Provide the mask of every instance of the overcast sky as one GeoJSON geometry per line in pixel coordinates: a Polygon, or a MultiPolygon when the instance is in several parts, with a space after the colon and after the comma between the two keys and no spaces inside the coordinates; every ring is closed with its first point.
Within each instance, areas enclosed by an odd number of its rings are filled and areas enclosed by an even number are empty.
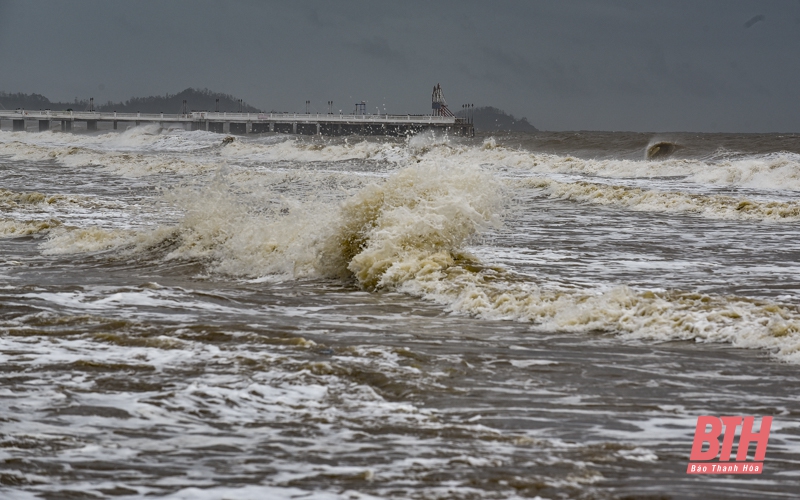
{"type": "Polygon", "coordinates": [[[355,101],[365,100],[369,110],[393,113],[429,113],[432,86],[440,82],[452,110],[466,103],[497,106],[546,130],[582,130],[800,132],[800,1],[601,0],[501,1],[240,1],[0,1],[0,90],[42,94],[54,101],[93,97],[99,101],[177,92],[189,86],[233,94],[262,109],[303,112],[307,99],[317,111],[326,112],[329,99],[337,110],[351,112],[355,101]]]}

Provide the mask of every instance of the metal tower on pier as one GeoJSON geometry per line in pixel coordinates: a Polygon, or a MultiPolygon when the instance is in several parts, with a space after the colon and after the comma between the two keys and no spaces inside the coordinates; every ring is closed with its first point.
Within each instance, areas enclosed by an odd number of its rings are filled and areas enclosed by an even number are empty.
{"type": "Polygon", "coordinates": [[[440,85],[438,84],[433,88],[432,101],[432,115],[437,116],[454,117],[454,115],[449,109],[446,102],[440,85]]]}

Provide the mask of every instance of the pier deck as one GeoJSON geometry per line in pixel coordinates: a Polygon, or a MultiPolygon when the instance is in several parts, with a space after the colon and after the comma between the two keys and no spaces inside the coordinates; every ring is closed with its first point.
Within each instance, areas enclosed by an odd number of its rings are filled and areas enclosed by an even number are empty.
{"type": "Polygon", "coordinates": [[[116,130],[120,122],[127,125],[158,124],[164,128],[180,128],[191,131],[202,130],[221,133],[240,134],[273,132],[312,135],[410,135],[426,130],[438,130],[456,135],[473,135],[473,125],[466,120],[449,116],[415,115],[366,115],[273,113],[190,112],[186,114],[97,112],[93,111],[64,111],[0,110],[0,121],[11,121],[13,131],[28,131],[28,122],[37,122],[34,131],[51,131],[54,122],[60,122],[60,131],[72,131],[74,122],[84,122],[88,131],[97,130],[98,123],[111,123],[116,130]]]}

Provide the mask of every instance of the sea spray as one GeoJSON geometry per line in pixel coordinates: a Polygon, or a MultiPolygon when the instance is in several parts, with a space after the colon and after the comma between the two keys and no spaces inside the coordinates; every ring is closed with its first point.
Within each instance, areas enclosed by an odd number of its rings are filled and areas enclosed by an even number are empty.
{"type": "Polygon", "coordinates": [[[273,207],[259,207],[258,213],[240,201],[226,184],[217,182],[195,194],[183,190],[173,195],[187,213],[180,225],[181,245],[166,256],[210,260],[216,272],[253,277],[268,274],[281,274],[293,277],[353,277],[364,287],[373,288],[381,284],[382,277],[390,267],[438,254],[451,256],[460,250],[466,239],[488,226],[499,222],[500,185],[478,167],[446,169],[426,166],[415,166],[403,169],[386,179],[366,185],[345,200],[326,200],[319,188],[302,200],[273,191],[273,207]]]}
{"type": "Polygon", "coordinates": [[[364,191],[344,204],[344,219],[351,230],[344,233],[355,235],[356,248],[350,250],[354,254],[347,267],[362,285],[369,288],[395,285],[401,269],[407,273],[431,272],[452,265],[455,257],[461,251],[468,238],[491,226],[499,224],[501,207],[500,185],[484,171],[473,167],[447,169],[441,167],[422,166],[406,168],[393,176],[379,188],[364,191]]]}
{"type": "Polygon", "coordinates": [[[299,172],[272,174],[270,183],[259,184],[256,191],[246,191],[240,177],[232,184],[226,175],[218,175],[207,185],[196,187],[186,186],[169,189],[164,197],[183,213],[179,224],[136,233],[124,233],[96,228],[58,232],[45,243],[46,251],[63,253],[88,250],[87,240],[102,242],[95,250],[106,249],[112,242],[123,253],[132,254],[159,246],[167,250],[162,258],[201,261],[215,272],[236,276],[257,277],[269,274],[279,274],[291,278],[314,277],[353,277],[365,288],[376,288],[389,268],[436,255],[450,262],[470,237],[488,227],[499,225],[501,207],[500,184],[479,167],[445,168],[418,165],[402,169],[386,179],[373,180],[348,197],[335,176],[299,172]],[[163,246],[162,238],[168,238],[172,243],[163,246]],[[294,177],[288,186],[285,181],[288,177],[294,177]]]}

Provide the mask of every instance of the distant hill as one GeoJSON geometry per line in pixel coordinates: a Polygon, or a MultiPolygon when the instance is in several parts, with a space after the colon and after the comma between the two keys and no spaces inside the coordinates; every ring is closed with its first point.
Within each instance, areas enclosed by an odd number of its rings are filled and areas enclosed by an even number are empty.
{"type": "MultiPolygon", "coordinates": [[[[495,107],[487,106],[485,107],[478,107],[471,111],[471,114],[474,118],[474,126],[476,130],[485,132],[500,131],[514,131],[533,132],[539,130],[528,122],[527,118],[522,118],[518,119],[511,115],[495,107]]],[[[466,112],[460,110],[455,116],[464,117],[466,112]]]]}
{"type": "Polygon", "coordinates": [[[34,110],[45,109],[54,109],[51,102],[45,97],[39,94],[8,93],[4,92],[0,92],[0,109],[11,110],[22,108],[34,110]]]}
{"type": "MultiPolygon", "coordinates": [[[[183,99],[187,100],[187,107],[189,111],[214,111],[216,99],[219,99],[219,112],[239,112],[239,100],[232,95],[213,92],[207,89],[199,89],[188,88],[176,94],[167,94],[163,96],[135,97],[123,102],[93,103],[96,111],[105,111],[155,113],[181,113],[183,99]]],[[[8,93],[0,91],[0,109],[12,110],[19,108],[34,110],[44,109],[85,111],[89,106],[89,100],[76,100],[72,102],[53,102],[39,94],[8,93]]],[[[254,113],[261,112],[259,109],[244,103],[241,111],[254,113]]]]}

